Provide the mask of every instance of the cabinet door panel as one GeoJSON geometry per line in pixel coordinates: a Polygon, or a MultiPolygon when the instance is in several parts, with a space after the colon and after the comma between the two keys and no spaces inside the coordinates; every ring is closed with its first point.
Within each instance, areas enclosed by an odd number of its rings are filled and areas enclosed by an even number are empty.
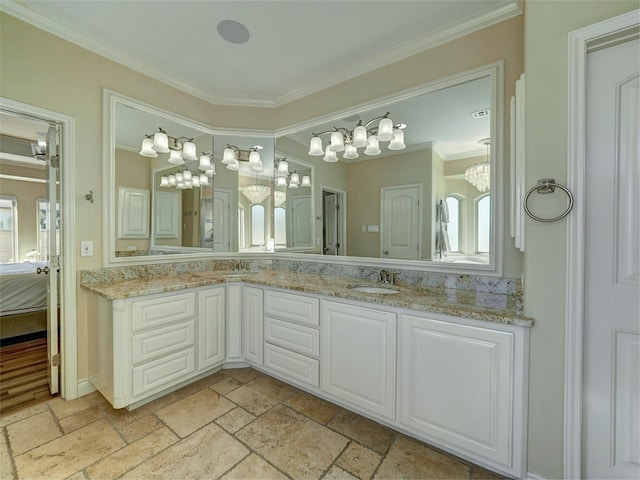
{"type": "Polygon", "coordinates": [[[243,356],[245,360],[254,364],[259,365],[263,365],[263,290],[259,288],[249,287],[243,287],[242,318],[243,356]]]}
{"type": "Polygon", "coordinates": [[[265,291],[264,307],[266,315],[314,327],[319,327],[319,303],[318,299],[280,292],[265,291]]]}
{"type": "Polygon", "coordinates": [[[178,324],[160,328],[133,335],[132,340],[132,359],[134,364],[151,360],[194,345],[195,339],[195,321],[188,321],[178,324]]]}
{"type": "Polygon", "coordinates": [[[147,395],[171,386],[189,378],[195,371],[195,348],[192,347],[180,352],[175,353],[151,362],[145,363],[133,368],[133,396],[137,397],[143,394],[147,395]]]}
{"type": "Polygon", "coordinates": [[[225,287],[219,287],[208,290],[198,292],[198,300],[199,324],[200,328],[199,333],[199,341],[198,366],[200,370],[212,367],[222,363],[225,358],[225,287]]]}
{"type": "Polygon", "coordinates": [[[387,312],[337,303],[322,301],[321,346],[321,388],[328,393],[355,406],[390,419],[395,417],[395,360],[396,353],[395,314],[387,312]]]}
{"type": "Polygon", "coordinates": [[[196,304],[195,293],[187,293],[171,295],[161,298],[156,298],[144,300],[137,300],[131,303],[131,308],[132,327],[134,332],[167,324],[187,320],[195,317],[195,306],[196,304]]]}
{"type": "Polygon", "coordinates": [[[399,380],[400,423],[447,444],[464,450],[511,467],[511,435],[513,408],[511,394],[513,386],[512,377],[514,338],[513,333],[460,325],[403,315],[401,321],[399,380]]]}
{"type": "Polygon", "coordinates": [[[313,356],[317,358],[319,354],[319,330],[268,317],[265,317],[265,341],[305,355],[313,356]]]}
{"type": "Polygon", "coordinates": [[[264,354],[264,366],[268,369],[318,389],[319,381],[319,361],[278,347],[270,344],[266,344],[264,354]]]}

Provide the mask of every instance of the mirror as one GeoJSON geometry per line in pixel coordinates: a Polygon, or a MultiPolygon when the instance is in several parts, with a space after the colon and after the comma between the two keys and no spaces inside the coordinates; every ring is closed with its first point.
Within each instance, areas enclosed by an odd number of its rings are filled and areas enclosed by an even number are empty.
{"type": "Polygon", "coordinates": [[[316,223],[317,238],[313,253],[354,257],[381,258],[487,266],[493,265],[496,254],[496,200],[498,196],[495,139],[498,120],[501,116],[496,99],[496,68],[459,77],[377,106],[350,111],[277,138],[277,150],[284,156],[295,157],[315,166],[315,212],[322,212],[316,223]],[[323,160],[332,144],[332,132],[342,132],[347,145],[354,140],[355,126],[368,124],[368,135],[382,128],[379,120],[388,112],[394,126],[406,124],[394,141],[380,141],[378,155],[366,155],[367,141],[356,149],[357,158],[352,158],[354,149],[336,152],[338,159],[323,160]],[[310,155],[313,134],[315,143],[323,142],[316,156],[310,155]]]}

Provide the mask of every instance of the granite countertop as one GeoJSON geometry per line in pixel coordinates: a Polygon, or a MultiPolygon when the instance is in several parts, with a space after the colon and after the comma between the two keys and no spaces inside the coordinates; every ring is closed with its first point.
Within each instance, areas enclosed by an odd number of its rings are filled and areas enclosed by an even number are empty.
{"type": "Polygon", "coordinates": [[[195,272],[148,278],[132,278],[94,284],[82,284],[83,288],[111,300],[122,299],[179,290],[240,281],[244,283],[326,296],[360,301],[393,307],[443,314],[478,320],[527,327],[533,326],[533,319],[517,314],[515,297],[511,295],[476,291],[419,286],[400,283],[394,287],[400,291],[396,294],[380,294],[359,292],[349,289],[354,286],[380,286],[380,284],[362,279],[276,270],[261,270],[248,272],[218,271],[195,272]]]}

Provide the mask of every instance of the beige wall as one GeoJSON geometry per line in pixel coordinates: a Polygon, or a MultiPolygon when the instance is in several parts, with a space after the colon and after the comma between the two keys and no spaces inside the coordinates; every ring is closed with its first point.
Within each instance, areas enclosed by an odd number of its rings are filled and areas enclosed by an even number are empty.
{"type": "MultiPolygon", "coordinates": [[[[530,353],[529,422],[529,470],[547,478],[561,478],[563,474],[563,432],[564,346],[566,279],[566,222],[542,223],[526,220],[526,249],[524,267],[524,281],[526,313],[535,318],[535,327],[531,330],[530,353]]],[[[637,8],[638,1],[536,1],[525,2],[525,11],[526,129],[526,186],[533,186],[539,178],[553,178],[566,186],[567,172],[567,147],[568,33],[572,31],[637,8]]]]}

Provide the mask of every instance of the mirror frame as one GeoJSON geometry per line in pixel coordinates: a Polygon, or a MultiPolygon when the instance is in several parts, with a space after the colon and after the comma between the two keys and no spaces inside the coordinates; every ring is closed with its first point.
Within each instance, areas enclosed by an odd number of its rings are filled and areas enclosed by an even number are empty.
{"type": "Polygon", "coordinates": [[[475,264],[451,263],[417,260],[387,259],[374,257],[336,256],[327,256],[319,254],[299,254],[284,252],[276,252],[275,259],[292,260],[387,268],[393,267],[424,271],[455,273],[480,274],[490,276],[501,276],[503,272],[504,260],[505,209],[504,162],[505,155],[504,150],[504,61],[495,62],[430,82],[368,102],[348,107],[341,110],[275,131],[277,150],[277,139],[302,130],[306,130],[318,125],[339,120],[358,111],[365,111],[386,106],[418,96],[484,77],[491,77],[492,100],[491,104],[490,129],[493,147],[490,151],[491,171],[491,222],[490,231],[491,247],[488,265],[475,264]]]}
{"type": "MultiPolygon", "coordinates": [[[[104,193],[103,212],[103,266],[116,266],[170,262],[217,258],[273,259],[387,268],[391,267],[422,271],[462,274],[479,274],[489,276],[501,276],[503,271],[505,222],[504,153],[504,61],[495,62],[388,95],[371,102],[366,102],[273,131],[232,129],[218,129],[107,89],[103,89],[103,189],[104,193]],[[112,186],[115,179],[115,103],[122,103],[152,114],[176,120],[214,136],[221,135],[273,136],[277,144],[277,138],[320,124],[338,120],[358,110],[363,111],[380,107],[486,76],[490,76],[492,87],[491,118],[490,129],[494,147],[490,151],[492,192],[491,219],[491,243],[490,260],[487,265],[436,262],[420,260],[383,259],[372,257],[326,256],[321,254],[299,253],[284,251],[263,253],[227,252],[221,253],[200,251],[167,255],[120,257],[115,256],[115,227],[116,223],[115,196],[112,186]]],[[[313,225],[314,239],[317,228],[315,215],[313,225]]]]}

